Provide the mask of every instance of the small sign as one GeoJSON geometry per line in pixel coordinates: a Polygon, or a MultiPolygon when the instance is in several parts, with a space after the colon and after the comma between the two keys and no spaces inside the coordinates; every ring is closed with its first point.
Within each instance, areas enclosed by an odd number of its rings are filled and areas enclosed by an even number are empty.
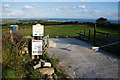
{"type": "Polygon", "coordinates": [[[33,36],[43,36],[44,32],[44,26],[40,24],[35,24],[37,25],[33,25],[33,36]]]}
{"type": "Polygon", "coordinates": [[[32,55],[42,55],[42,40],[32,40],[32,55]]]}

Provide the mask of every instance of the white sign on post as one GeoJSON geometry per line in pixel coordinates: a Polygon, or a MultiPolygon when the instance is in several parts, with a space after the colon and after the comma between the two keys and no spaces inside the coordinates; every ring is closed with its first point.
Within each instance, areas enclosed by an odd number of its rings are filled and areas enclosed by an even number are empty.
{"type": "Polygon", "coordinates": [[[33,36],[43,36],[44,32],[44,26],[39,24],[35,24],[37,25],[33,25],[33,36]]]}
{"type": "Polygon", "coordinates": [[[32,55],[42,55],[42,40],[32,40],[32,55]]]}

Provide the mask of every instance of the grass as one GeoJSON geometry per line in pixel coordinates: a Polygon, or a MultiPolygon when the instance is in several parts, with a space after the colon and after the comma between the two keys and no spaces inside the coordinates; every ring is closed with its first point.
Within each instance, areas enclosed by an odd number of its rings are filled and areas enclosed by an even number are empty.
{"type": "Polygon", "coordinates": [[[32,60],[30,56],[28,55],[30,54],[27,54],[23,56],[22,55],[20,56],[15,55],[15,52],[11,52],[13,53],[12,55],[9,49],[9,47],[7,47],[8,49],[7,51],[5,48],[3,49],[2,58],[2,66],[3,66],[2,70],[3,72],[2,73],[3,79],[6,78],[4,79],[8,78],[12,78],[10,79],[14,78],[18,79],[23,78],[33,79],[34,78],[40,78],[41,79],[45,77],[45,75],[42,75],[38,70],[34,70],[31,65],[27,64],[29,63],[25,63],[24,64],[23,59],[29,60],[31,63],[32,60]]]}
{"type": "Polygon", "coordinates": [[[51,38],[52,37],[57,37],[55,36],[63,37],[67,37],[65,36],[71,37],[75,37],[76,35],[76,33],[77,27],[73,26],[69,26],[65,27],[67,26],[61,27],[53,26],[55,27],[46,27],[45,30],[45,34],[49,34],[51,38]]]}
{"type": "MultiPolygon", "coordinates": [[[[45,28],[45,32],[44,30],[45,34],[44,32],[45,35],[49,34],[50,36],[50,38],[54,38],[57,37],[61,38],[68,37],[73,37],[75,38],[80,36],[76,34],[78,32],[76,31],[84,33],[84,29],[85,30],[85,34],[88,35],[90,29],[90,38],[91,38],[89,42],[92,43],[93,43],[94,32],[93,29],[94,26],[85,25],[75,24],[70,24],[68,25],[46,25],[45,28]]],[[[27,25],[27,24],[25,25],[21,24],[23,25],[19,25],[20,30],[17,32],[19,32],[27,36],[33,35],[32,34],[32,25],[27,25]]],[[[110,29],[106,28],[97,27],[97,31],[104,32],[104,33],[108,33],[110,35],[115,35],[119,36],[120,35],[119,30],[110,29]]],[[[97,38],[96,42],[99,43],[101,43],[101,45],[105,44],[109,44],[103,39],[105,39],[105,35],[104,35],[97,33],[96,40],[97,38]]],[[[11,25],[7,25],[9,26],[3,27],[3,32],[9,32],[9,28],[6,28],[11,25]]]]}
{"type": "MultiPolygon", "coordinates": [[[[48,75],[44,75],[39,72],[39,69],[34,70],[32,64],[33,60],[31,59],[30,54],[21,55],[23,54],[20,55],[20,56],[15,53],[17,53],[15,48],[14,47],[16,46],[14,46],[9,42],[10,38],[9,39],[10,34],[8,33],[5,34],[4,32],[3,36],[4,34],[8,36],[4,36],[3,38],[4,42],[3,40],[3,46],[2,59],[3,57],[2,63],[3,69],[2,67],[3,73],[2,72],[3,79],[9,78],[13,79],[12,78],[20,79],[21,78],[26,78],[30,80],[35,79],[48,79],[49,76],[48,75]],[[28,63],[23,62],[23,59],[25,59],[29,61],[28,63]],[[9,41],[6,41],[7,40],[9,41]]],[[[53,76],[52,74],[53,78],[59,78],[57,77],[62,78],[67,78],[67,74],[64,73],[61,68],[58,68],[58,60],[50,58],[46,53],[45,56],[45,60],[47,60],[52,63],[52,66],[55,70],[55,72],[53,76]],[[56,74],[56,77],[55,76],[56,74]]],[[[17,33],[16,38],[20,35],[22,34],[18,34],[17,33]]],[[[15,40],[14,41],[15,43],[15,40]]]]}
{"type": "Polygon", "coordinates": [[[7,69],[5,73],[6,74],[5,78],[14,78],[18,77],[15,71],[11,69],[7,69]]]}
{"type": "MultiPolygon", "coordinates": [[[[53,37],[52,38],[57,36],[61,38],[62,37],[75,37],[76,38],[80,36],[76,34],[77,30],[79,31],[77,32],[81,32],[84,33],[84,29],[85,31],[85,35],[88,36],[89,32],[90,29],[90,38],[91,38],[89,42],[93,44],[94,33],[93,28],[92,26],[84,25],[65,25],[61,27],[57,27],[57,25],[52,26],[54,27],[46,27],[45,30],[45,34],[49,34],[51,36],[49,37],[53,37]]],[[[110,35],[115,35],[119,36],[120,34],[118,30],[108,29],[101,28],[97,28],[97,31],[104,32],[104,33],[108,33],[110,35]]],[[[97,33],[96,36],[96,43],[101,43],[98,45],[101,45],[108,44],[106,40],[105,42],[105,35],[104,35],[97,33]]]]}
{"type": "MultiPolygon", "coordinates": [[[[30,56],[28,56],[28,54],[24,56],[22,55],[19,56],[15,54],[17,53],[16,50],[10,41],[10,37],[9,39],[10,34],[9,33],[7,34],[8,33],[5,34],[4,32],[3,36],[4,34],[8,36],[4,36],[3,39],[3,43],[2,48],[3,46],[2,51],[2,75],[3,79],[6,78],[14,78],[18,79],[23,78],[42,78],[45,76],[43,75],[38,71],[33,69],[32,66],[31,66],[28,64],[23,62],[23,58],[24,59],[31,61],[32,60],[30,56]]],[[[19,35],[16,35],[17,38],[20,34],[17,34],[19,35]]]]}
{"type": "MultiPolygon", "coordinates": [[[[93,37],[93,26],[84,25],[76,24],[73,24],[69,25],[50,25],[50,26],[49,28],[46,24],[45,29],[45,35],[48,34],[50,34],[51,39],[53,37],[59,36],[60,37],[67,37],[65,36],[72,37],[76,37],[77,35],[76,36],[77,29],[79,32],[81,32],[79,31],[84,32],[84,30],[87,32],[85,32],[87,36],[89,30],[91,30],[91,37],[93,37]]],[[[32,25],[19,25],[20,30],[17,32],[20,32],[24,34],[25,35],[32,35],[32,25]]],[[[111,35],[120,35],[119,30],[108,29],[106,28],[101,28],[97,27],[97,31],[108,33],[111,35]]],[[[9,32],[9,28],[8,28],[10,25],[6,26],[3,26],[2,31],[5,32],[9,32]]]]}
{"type": "MultiPolygon", "coordinates": [[[[44,30],[45,34],[44,32],[45,35],[49,34],[50,36],[50,38],[60,37],[58,38],[71,37],[78,38],[79,36],[77,33],[76,35],[77,31],[80,32],[84,33],[84,29],[85,31],[85,35],[88,36],[89,32],[90,29],[90,40],[89,42],[93,44],[94,32],[93,28],[95,27],[93,26],[86,25],[74,24],[70,24],[68,25],[46,25],[44,29],[45,31],[44,30]]],[[[25,36],[29,36],[32,35],[32,24],[27,25],[27,24],[25,25],[21,24],[23,25],[19,25],[20,30],[16,32],[19,32],[25,35],[25,36]]],[[[104,32],[104,33],[108,33],[110,35],[115,35],[119,36],[120,34],[119,30],[109,29],[111,28],[105,28],[97,27],[97,31],[104,32]]],[[[96,38],[96,43],[98,43],[100,45],[108,44],[106,40],[105,42],[105,35],[104,35],[97,33],[96,38]]],[[[7,26],[3,27],[3,32],[9,32],[9,28],[7,28],[11,25],[10,24],[7,26]]]]}

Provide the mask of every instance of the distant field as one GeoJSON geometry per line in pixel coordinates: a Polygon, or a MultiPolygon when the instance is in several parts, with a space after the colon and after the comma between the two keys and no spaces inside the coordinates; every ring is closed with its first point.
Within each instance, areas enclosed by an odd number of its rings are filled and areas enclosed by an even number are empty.
{"type": "MultiPolygon", "coordinates": [[[[76,31],[79,30],[79,31],[84,30],[89,30],[87,29],[93,30],[92,27],[88,26],[80,25],[52,25],[50,26],[45,26],[45,35],[49,34],[51,38],[54,37],[58,36],[59,37],[67,37],[65,36],[72,37],[76,37],[77,36],[76,31]]],[[[25,35],[32,35],[32,26],[20,26],[20,31],[17,31],[23,33],[25,35]]],[[[87,32],[86,33],[87,35],[87,32]]]]}
{"type": "MultiPolygon", "coordinates": [[[[51,36],[49,37],[57,37],[55,36],[63,37],[67,37],[65,36],[72,37],[76,37],[77,35],[77,33],[76,35],[77,29],[79,33],[81,31],[82,33],[84,29],[87,36],[88,35],[88,31],[91,30],[91,37],[93,37],[93,27],[92,26],[84,25],[79,25],[73,24],[75,25],[71,24],[73,25],[68,24],[70,25],[53,25],[45,26],[45,35],[48,34],[51,36]]],[[[24,34],[25,35],[32,35],[32,26],[28,25],[30,26],[25,25],[24,27],[23,25],[18,27],[21,29],[17,32],[20,32],[24,34]]],[[[107,29],[101,28],[97,28],[97,31],[108,33],[110,35],[120,35],[119,30],[107,29]]],[[[8,31],[6,32],[9,32],[9,27],[8,29],[6,25],[5,28],[4,26],[2,31],[4,32],[8,31]]],[[[97,34],[100,36],[103,36],[101,35],[97,34]]]]}
{"type": "MultiPolygon", "coordinates": [[[[86,36],[88,34],[88,30],[91,30],[91,37],[93,37],[93,27],[85,25],[52,25],[50,26],[45,26],[45,35],[48,34],[51,36],[49,37],[57,37],[55,36],[63,37],[67,37],[65,36],[72,37],[76,37],[77,35],[76,33],[78,29],[79,33],[81,31],[82,33],[84,29],[86,32],[86,36]]],[[[103,32],[107,33],[111,35],[120,35],[119,31],[111,29],[109,29],[97,28],[97,30],[103,32]]],[[[26,35],[31,35],[32,33],[32,26],[22,26],[22,28],[20,28],[20,32],[21,32],[26,35]]]]}

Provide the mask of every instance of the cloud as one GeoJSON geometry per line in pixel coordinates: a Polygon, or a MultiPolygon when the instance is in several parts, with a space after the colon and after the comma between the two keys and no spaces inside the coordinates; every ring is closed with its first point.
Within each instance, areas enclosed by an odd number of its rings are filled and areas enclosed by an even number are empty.
{"type": "Polygon", "coordinates": [[[82,10],[85,12],[88,12],[88,10],[86,9],[82,10]]]}
{"type": "Polygon", "coordinates": [[[40,13],[36,12],[38,13],[29,11],[26,10],[23,10],[23,8],[21,9],[11,9],[7,8],[3,10],[2,13],[2,17],[7,18],[36,18],[42,16],[46,15],[44,14],[40,13]]]}
{"type": "Polygon", "coordinates": [[[53,10],[57,11],[60,10],[56,7],[52,7],[53,10]]]}
{"type": "Polygon", "coordinates": [[[25,4],[27,5],[24,5],[23,9],[31,9],[36,8],[40,8],[42,7],[36,4],[30,5],[25,4]]]}
{"type": "Polygon", "coordinates": [[[9,8],[11,6],[8,4],[3,4],[2,7],[5,8],[9,8]]]}
{"type": "Polygon", "coordinates": [[[65,9],[70,9],[74,10],[81,9],[86,9],[86,6],[84,5],[79,6],[81,5],[77,6],[70,7],[68,6],[63,6],[60,8],[65,9]]]}
{"type": "Polygon", "coordinates": [[[109,18],[114,19],[118,19],[118,12],[106,12],[104,13],[103,14],[103,15],[109,18]]]}
{"type": "Polygon", "coordinates": [[[30,9],[35,7],[28,5],[24,5],[25,10],[26,9],[30,9]]]}
{"type": "Polygon", "coordinates": [[[33,4],[33,7],[36,8],[41,8],[41,6],[37,4],[33,4]]]}
{"type": "Polygon", "coordinates": [[[113,15],[109,12],[105,13],[108,15],[113,15]]]}
{"type": "Polygon", "coordinates": [[[57,7],[56,9],[55,7],[55,11],[58,11],[57,7]]]}
{"type": "Polygon", "coordinates": [[[98,10],[93,10],[93,13],[98,14],[101,12],[98,10]]]}
{"type": "Polygon", "coordinates": [[[62,6],[61,9],[70,9],[70,7],[66,6],[62,6]]]}
{"type": "Polygon", "coordinates": [[[20,16],[24,13],[23,12],[22,10],[14,9],[4,9],[2,12],[2,16],[5,17],[11,17],[20,16]]]}
{"type": "Polygon", "coordinates": [[[78,8],[85,9],[87,7],[84,5],[80,6],[75,7],[78,8]]]}

